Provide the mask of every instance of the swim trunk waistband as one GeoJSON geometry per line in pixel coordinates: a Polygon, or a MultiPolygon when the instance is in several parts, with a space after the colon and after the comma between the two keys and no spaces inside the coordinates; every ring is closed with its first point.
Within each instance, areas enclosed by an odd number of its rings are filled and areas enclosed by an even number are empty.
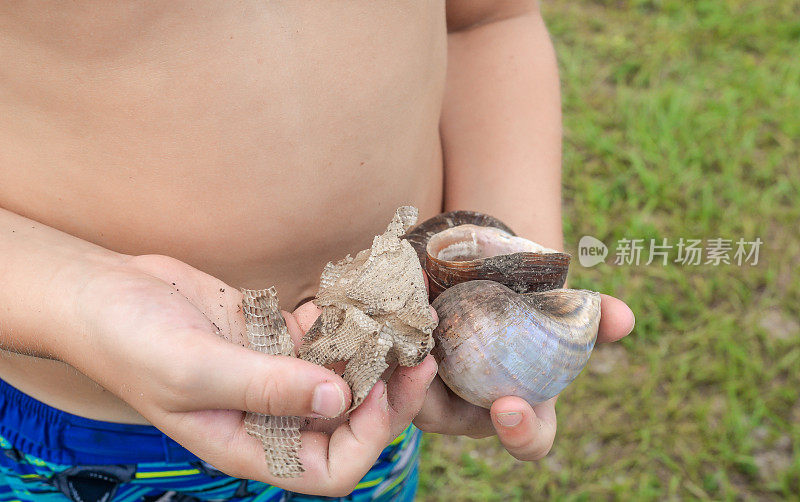
{"type": "Polygon", "coordinates": [[[58,464],[110,464],[152,462],[178,462],[199,460],[196,456],[153,426],[99,421],[78,416],[54,408],[20,391],[4,381],[0,379],[0,435],[10,441],[21,452],[58,464]]]}

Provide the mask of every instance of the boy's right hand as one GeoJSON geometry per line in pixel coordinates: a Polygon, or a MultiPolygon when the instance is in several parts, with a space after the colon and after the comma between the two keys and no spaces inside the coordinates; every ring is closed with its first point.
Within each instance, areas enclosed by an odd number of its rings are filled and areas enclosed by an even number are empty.
{"type": "MultiPolygon", "coordinates": [[[[389,407],[385,385],[379,381],[363,404],[329,435],[319,432],[303,432],[300,456],[306,471],[300,478],[275,478],[268,472],[261,444],[245,432],[242,419],[245,411],[276,415],[321,416],[333,417],[341,414],[351,404],[348,385],[332,371],[298,359],[261,354],[241,346],[246,338],[239,291],[179,261],[163,256],[148,255],[128,258],[122,266],[108,269],[85,284],[73,302],[79,318],[87,320],[83,336],[56,347],[56,355],[123,399],[151,423],[204,460],[231,476],[262,481],[288,490],[331,496],[348,494],[369,469],[385,446],[409,424],[421,407],[427,386],[436,374],[435,362],[429,357],[423,364],[397,372],[389,383],[389,389],[400,387],[404,401],[389,407]]],[[[303,334],[293,316],[283,313],[295,338],[303,334]]]]}

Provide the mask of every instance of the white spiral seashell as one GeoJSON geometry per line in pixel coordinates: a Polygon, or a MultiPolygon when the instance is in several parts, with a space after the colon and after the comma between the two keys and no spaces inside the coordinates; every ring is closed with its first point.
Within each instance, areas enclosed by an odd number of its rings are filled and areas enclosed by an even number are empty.
{"type": "Polygon", "coordinates": [[[439,317],[439,324],[433,335],[437,343],[433,351],[439,363],[439,375],[454,392],[464,399],[479,406],[489,408],[494,400],[508,395],[521,397],[533,405],[554,397],[573,381],[587,363],[596,340],[600,316],[600,294],[592,291],[565,289],[519,294],[496,281],[477,280],[458,284],[445,290],[433,303],[439,317]]]}

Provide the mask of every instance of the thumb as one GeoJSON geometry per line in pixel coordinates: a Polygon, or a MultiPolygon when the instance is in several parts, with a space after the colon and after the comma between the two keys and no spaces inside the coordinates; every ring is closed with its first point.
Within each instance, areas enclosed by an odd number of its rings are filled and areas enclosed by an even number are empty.
{"type": "Polygon", "coordinates": [[[635,323],[635,317],[631,309],[623,301],[605,294],[601,294],[601,315],[597,338],[599,342],[612,342],[622,338],[629,334],[633,330],[635,323]]]}
{"type": "Polygon", "coordinates": [[[281,416],[303,416],[332,418],[341,415],[350,405],[351,397],[348,385],[337,375],[324,367],[292,357],[262,354],[216,338],[208,341],[213,347],[213,356],[196,359],[206,361],[201,377],[192,382],[195,397],[191,401],[191,409],[232,409],[281,416]]]}

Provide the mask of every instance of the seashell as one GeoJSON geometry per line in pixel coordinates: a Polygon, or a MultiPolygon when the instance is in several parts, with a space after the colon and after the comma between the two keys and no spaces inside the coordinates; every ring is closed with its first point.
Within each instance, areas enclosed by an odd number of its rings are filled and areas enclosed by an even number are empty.
{"type": "Polygon", "coordinates": [[[518,293],[547,290],[562,287],[566,279],[570,261],[570,255],[546,248],[532,241],[516,236],[511,232],[498,227],[463,224],[440,231],[430,236],[426,245],[426,259],[424,265],[430,284],[430,295],[433,300],[444,290],[456,284],[477,279],[489,279],[505,285],[518,293]]]}
{"type": "Polygon", "coordinates": [[[468,211],[456,211],[436,216],[418,226],[405,235],[417,252],[429,278],[431,299],[439,317],[439,326],[434,332],[436,346],[433,351],[439,363],[439,375],[454,392],[469,402],[487,408],[499,397],[510,395],[520,396],[532,404],[543,402],[558,394],[577,376],[588,361],[596,339],[600,315],[600,295],[590,291],[562,289],[571,257],[517,236],[505,224],[490,216],[468,211]]]}
{"type": "Polygon", "coordinates": [[[409,241],[417,253],[420,260],[424,267],[426,256],[426,247],[428,242],[432,236],[446,229],[465,224],[470,224],[480,226],[498,228],[512,235],[515,235],[513,231],[502,222],[494,217],[473,211],[459,210],[440,214],[433,217],[416,226],[402,237],[409,241]]]}
{"type": "Polygon", "coordinates": [[[477,280],[457,284],[444,291],[433,303],[439,317],[439,324],[434,333],[436,344],[433,353],[439,363],[439,376],[460,397],[481,407],[489,408],[494,400],[507,395],[519,396],[533,405],[551,399],[573,381],[587,363],[596,340],[600,316],[600,294],[592,291],[565,289],[520,294],[499,283],[486,280],[477,280]]]}

